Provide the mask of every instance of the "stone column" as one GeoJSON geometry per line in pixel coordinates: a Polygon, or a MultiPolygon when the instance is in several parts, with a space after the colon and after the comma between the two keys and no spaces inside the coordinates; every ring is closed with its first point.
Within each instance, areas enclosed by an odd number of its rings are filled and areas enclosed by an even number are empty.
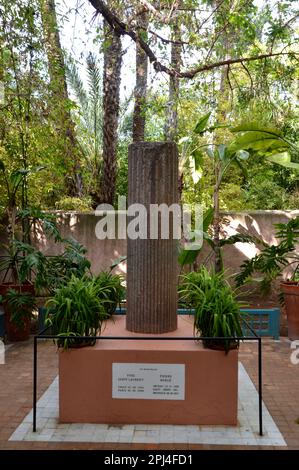
{"type": "MultiPolygon", "coordinates": [[[[127,282],[127,311],[126,326],[128,330],[133,332],[158,334],[173,331],[177,328],[177,316],[178,240],[173,238],[173,216],[169,217],[169,236],[166,240],[161,238],[161,219],[159,223],[158,239],[149,239],[151,222],[149,209],[151,204],[165,204],[169,207],[173,204],[178,204],[178,156],[176,144],[171,142],[139,142],[131,145],[129,149],[129,205],[138,203],[143,205],[147,210],[147,239],[131,239],[128,235],[127,282]]],[[[135,217],[128,217],[128,224],[135,217]]]]}

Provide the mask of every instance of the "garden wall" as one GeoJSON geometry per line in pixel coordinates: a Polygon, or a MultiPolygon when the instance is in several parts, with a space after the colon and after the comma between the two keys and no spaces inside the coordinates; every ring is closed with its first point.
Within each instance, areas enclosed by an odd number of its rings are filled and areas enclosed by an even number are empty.
{"type": "MultiPolygon", "coordinates": [[[[65,237],[72,237],[84,245],[88,250],[87,255],[91,262],[93,272],[97,273],[101,270],[109,268],[112,262],[121,256],[126,256],[126,240],[122,239],[111,239],[100,240],[96,237],[95,230],[100,217],[95,216],[93,212],[87,213],[55,211],[62,236],[65,237]]],[[[276,211],[231,212],[222,212],[223,219],[222,232],[228,236],[238,233],[243,233],[252,235],[269,243],[275,243],[274,230],[273,225],[276,223],[283,223],[294,217],[299,216],[299,211],[276,211]]],[[[234,246],[224,246],[224,259],[225,267],[229,272],[233,273],[238,271],[239,267],[244,260],[252,257],[258,252],[258,248],[254,244],[240,243],[236,243],[234,246]]],[[[62,246],[46,239],[43,233],[38,232],[35,239],[35,244],[47,254],[55,254],[59,253],[62,246]]],[[[119,267],[118,270],[125,274],[126,272],[126,265],[124,261],[119,267]]],[[[206,250],[200,257],[204,262],[209,255],[209,250],[206,250]]],[[[2,236],[1,241],[5,241],[2,236]]]]}
{"type": "MultiPolygon", "coordinates": [[[[96,225],[100,218],[91,213],[83,213],[71,212],[63,213],[59,211],[56,212],[61,232],[64,237],[73,237],[89,249],[87,255],[92,264],[92,269],[95,273],[101,270],[109,268],[112,262],[119,257],[126,255],[126,240],[98,240],[95,234],[96,225]]],[[[228,212],[222,213],[224,221],[222,229],[228,236],[238,233],[244,233],[252,235],[269,243],[275,243],[273,224],[286,222],[291,218],[299,216],[299,211],[254,211],[250,212],[228,212]]],[[[224,249],[224,258],[225,268],[231,272],[236,272],[243,261],[253,256],[258,252],[258,248],[254,244],[238,243],[232,246],[226,246],[224,249]]],[[[52,242],[48,242],[41,232],[37,237],[36,242],[43,251],[48,254],[54,254],[59,252],[60,247],[52,242]]],[[[119,270],[125,274],[126,270],[125,262],[119,266],[119,270]]],[[[204,260],[208,255],[207,251],[200,256],[204,260]]]]}
{"type": "MultiPolygon", "coordinates": [[[[92,271],[96,273],[104,269],[108,269],[114,260],[126,254],[126,240],[109,239],[99,240],[95,234],[96,225],[100,219],[92,213],[82,213],[72,212],[64,213],[56,212],[61,232],[64,237],[73,237],[89,249],[87,255],[92,265],[92,271]]],[[[277,223],[285,223],[291,218],[299,216],[299,211],[254,211],[250,212],[228,212],[222,213],[223,219],[222,233],[229,236],[238,233],[250,234],[271,244],[276,242],[273,225],[277,223]]],[[[244,260],[253,257],[258,251],[257,245],[238,243],[224,248],[224,263],[227,275],[238,272],[240,266],[244,260]]],[[[258,290],[251,286],[249,295],[245,297],[250,306],[257,308],[266,307],[275,307],[279,305],[277,294],[279,290],[278,281],[271,294],[266,298],[261,296],[258,290]]],[[[55,254],[59,252],[59,245],[47,241],[41,232],[37,237],[36,243],[46,254],[55,254]]],[[[197,262],[207,262],[211,256],[210,249],[204,249],[197,262]]],[[[286,334],[286,320],[284,314],[281,314],[281,334],[286,334]]],[[[122,262],[117,269],[119,273],[126,274],[126,263],[122,262]]],[[[246,287],[247,292],[250,288],[246,287]]]]}

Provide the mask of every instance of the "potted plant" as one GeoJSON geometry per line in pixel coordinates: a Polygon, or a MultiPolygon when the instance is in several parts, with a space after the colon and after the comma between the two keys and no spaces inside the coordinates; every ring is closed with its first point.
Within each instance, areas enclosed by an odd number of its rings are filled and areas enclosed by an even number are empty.
{"type": "Polygon", "coordinates": [[[47,315],[46,324],[52,328],[52,334],[59,336],[67,336],[67,339],[58,339],[56,342],[58,346],[66,349],[69,347],[75,347],[87,345],[92,345],[96,342],[88,337],[95,336],[101,332],[102,324],[107,317],[105,310],[103,301],[98,294],[99,290],[94,278],[88,277],[78,278],[73,275],[67,283],[56,290],[53,296],[49,300],[47,305],[48,309],[47,315]],[[84,339],[75,338],[82,335],[84,339]]]}
{"type": "Polygon", "coordinates": [[[8,289],[5,296],[0,296],[0,302],[4,303],[5,315],[5,327],[8,338],[11,341],[24,341],[28,339],[30,334],[30,322],[33,315],[33,311],[36,306],[35,297],[31,292],[25,291],[18,286],[17,289],[8,289]]]}
{"type": "Polygon", "coordinates": [[[224,278],[224,273],[210,273],[203,265],[198,271],[189,273],[182,275],[182,281],[179,287],[179,294],[182,300],[184,300],[188,306],[194,309],[194,332],[197,337],[201,336],[214,339],[203,340],[203,345],[208,348],[225,350],[227,352],[238,347],[239,341],[235,338],[243,336],[240,321],[240,305],[236,298],[236,294],[224,278]]]}
{"type": "MultiPolygon", "coordinates": [[[[0,267],[0,293],[4,307],[8,338],[15,336],[9,331],[18,315],[16,310],[11,318],[11,310],[7,296],[11,290],[16,291],[22,300],[28,299],[21,294],[49,295],[54,292],[54,289],[66,283],[73,273],[79,277],[84,275],[90,268],[90,263],[85,256],[86,250],[82,245],[75,240],[62,238],[56,224],[56,219],[54,215],[45,213],[35,207],[27,206],[28,177],[44,168],[40,167],[28,169],[23,168],[9,172],[0,159],[0,172],[7,189],[7,201],[1,220],[6,229],[6,242],[1,244],[0,267]],[[62,255],[52,256],[46,256],[34,246],[32,239],[41,233],[53,238],[55,242],[65,243],[62,255]]],[[[13,309],[18,309],[18,304],[14,302],[13,309]]],[[[43,317],[42,319],[39,326],[43,326],[43,317]]],[[[29,336],[24,331],[24,336],[29,336]]]]}
{"type": "Polygon", "coordinates": [[[18,204],[18,193],[22,188],[22,194],[27,186],[26,181],[28,176],[39,169],[19,169],[9,173],[6,168],[2,160],[0,160],[0,169],[7,191],[7,203],[1,218],[1,223],[6,227],[7,242],[0,245],[3,252],[0,257],[0,269],[1,275],[0,294],[5,295],[9,289],[21,288],[23,290],[33,293],[33,288],[32,284],[28,278],[28,262],[27,264],[28,247],[29,227],[29,219],[22,213],[23,207],[19,211],[18,204]]]}
{"type": "MultiPolygon", "coordinates": [[[[28,337],[28,322],[21,322],[16,320],[24,316],[25,312],[29,313],[33,304],[34,290],[34,282],[38,272],[42,272],[45,265],[45,256],[30,243],[30,238],[34,224],[41,223],[46,233],[51,233],[57,240],[60,236],[52,216],[43,213],[38,209],[26,206],[27,199],[28,177],[45,167],[23,168],[9,172],[0,159],[0,170],[6,189],[7,199],[5,209],[1,216],[1,223],[6,227],[6,242],[1,244],[0,267],[0,293],[4,307],[6,330],[9,339],[15,338],[14,326],[19,330],[23,324],[24,330],[24,337],[28,337]],[[16,293],[14,300],[12,292],[16,293]]],[[[20,330],[17,336],[22,336],[20,330]]]]}
{"type": "Polygon", "coordinates": [[[0,285],[0,301],[3,305],[5,320],[5,330],[9,341],[19,341],[28,339],[30,331],[30,321],[32,317],[32,312],[35,305],[35,291],[33,278],[38,269],[43,265],[44,259],[44,255],[32,246],[17,240],[11,240],[9,245],[2,246],[3,253],[0,257],[0,272],[2,275],[2,281],[0,285]]]}
{"type": "Polygon", "coordinates": [[[261,292],[266,293],[270,291],[273,281],[277,279],[281,280],[280,286],[281,290],[280,300],[285,307],[288,325],[288,335],[291,340],[299,339],[299,255],[296,248],[299,241],[299,216],[286,223],[274,224],[276,230],[275,234],[278,244],[274,245],[268,245],[264,248],[255,256],[251,259],[244,261],[239,272],[235,278],[237,286],[241,286],[247,282],[255,281],[260,283],[261,292]],[[253,276],[258,272],[258,277],[253,276]],[[285,279],[282,278],[285,273],[286,275],[285,279]]]}
{"type": "MultiPolygon", "coordinates": [[[[27,299],[21,294],[29,294],[33,299],[44,282],[48,283],[52,281],[46,275],[48,262],[48,258],[39,250],[29,243],[26,243],[15,238],[11,238],[6,244],[1,244],[2,252],[0,256],[0,274],[1,278],[0,289],[0,293],[4,309],[6,330],[7,335],[9,340],[14,341],[13,325],[15,316],[11,316],[12,309],[9,306],[9,298],[8,294],[12,291],[17,292],[21,299],[27,299]]],[[[14,310],[18,308],[17,302],[13,306],[14,310]]],[[[24,330],[24,338],[29,336],[24,330]]],[[[29,224],[28,226],[30,231],[30,219],[28,219],[29,224]]],[[[55,224],[52,220],[50,224],[55,224]]],[[[55,276],[59,276],[58,271],[55,276]]],[[[19,218],[18,212],[17,217],[19,218]]]]}

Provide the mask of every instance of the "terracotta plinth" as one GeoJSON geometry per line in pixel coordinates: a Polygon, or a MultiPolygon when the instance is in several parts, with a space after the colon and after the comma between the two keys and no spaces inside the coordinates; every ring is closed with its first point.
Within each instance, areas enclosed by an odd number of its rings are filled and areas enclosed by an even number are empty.
{"type": "MultiPolygon", "coordinates": [[[[59,352],[59,398],[60,422],[69,423],[149,424],[237,425],[238,369],[238,352],[234,350],[227,355],[221,351],[204,349],[200,342],[181,340],[166,341],[160,340],[99,340],[96,346],[59,352]],[[125,364],[148,364],[173,365],[184,366],[184,399],[158,399],[112,398],[112,374],[113,364],[125,364]]],[[[108,323],[102,336],[141,336],[125,330],[125,318],[120,316],[108,323]]],[[[178,317],[178,330],[161,336],[192,336],[192,324],[188,317],[178,317]]]]}

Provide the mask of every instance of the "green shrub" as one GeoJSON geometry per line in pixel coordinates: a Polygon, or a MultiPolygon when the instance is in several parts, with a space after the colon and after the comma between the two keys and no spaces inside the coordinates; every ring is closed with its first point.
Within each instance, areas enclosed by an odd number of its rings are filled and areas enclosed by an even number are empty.
{"type": "Polygon", "coordinates": [[[76,197],[64,197],[55,203],[56,210],[69,211],[88,212],[92,211],[92,202],[91,197],[84,197],[80,198],[76,197]]]}
{"type": "Polygon", "coordinates": [[[93,278],[84,277],[80,278],[73,277],[63,286],[56,290],[54,295],[47,303],[48,308],[46,324],[52,327],[53,335],[68,336],[69,338],[56,341],[58,345],[66,347],[82,344],[81,340],[76,339],[76,336],[84,336],[88,338],[86,342],[89,343],[88,336],[95,336],[101,332],[102,324],[107,317],[102,299],[98,295],[99,290],[97,284],[93,278]]]}
{"type": "Polygon", "coordinates": [[[9,289],[5,296],[0,296],[0,302],[4,301],[8,307],[11,314],[10,318],[12,323],[19,329],[23,328],[26,322],[26,319],[30,319],[33,318],[33,311],[36,307],[36,300],[34,295],[28,292],[24,292],[13,289],[9,289]]]}
{"type": "MultiPolygon", "coordinates": [[[[240,305],[236,298],[236,294],[225,279],[223,273],[210,274],[205,267],[201,267],[199,271],[186,274],[182,276],[182,282],[179,288],[180,297],[186,301],[187,305],[195,309],[194,320],[194,331],[196,336],[226,338],[242,336],[242,331],[240,323],[240,305]]],[[[230,339],[226,341],[220,340],[208,341],[204,342],[205,346],[216,348],[223,348],[227,351],[232,347],[236,347],[239,342],[230,339]]]]}
{"type": "Polygon", "coordinates": [[[274,180],[270,179],[265,179],[265,175],[261,175],[254,178],[253,179],[245,193],[245,207],[255,210],[276,210],[285,209],[287,205],[287,194],[286,190],[277,184],[274,180]]]}

